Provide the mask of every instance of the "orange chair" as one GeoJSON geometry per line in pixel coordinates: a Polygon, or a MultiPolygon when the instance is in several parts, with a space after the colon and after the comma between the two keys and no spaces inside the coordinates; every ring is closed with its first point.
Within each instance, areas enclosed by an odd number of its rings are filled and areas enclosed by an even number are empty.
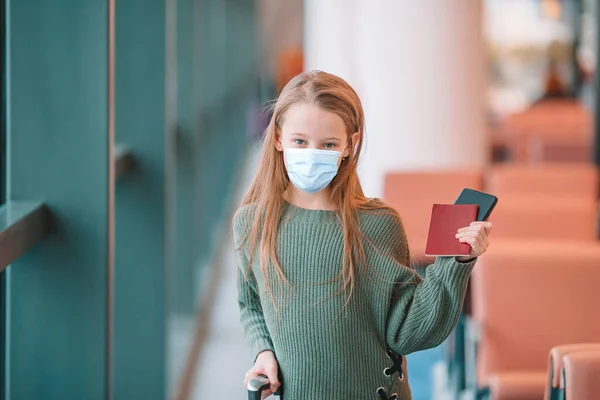
{"type": "Polygon", "coordinates": [[[598,170],[594,165],[585,163],[579,164],[562,164],[558,163],[546,164],[530,164],[509,163],[495,165],[487,171],[485,185],[486,189],[500,198],[508,194],[536,194],[550,196],[565,195],[586,198],[597,199],[598,189],[598,170]]]}
{"type": "Polygon", "coordinates": [[[561,163],[591,163],[592,159],[592,142],[590,137],[567,137],[558,136],[556,137],[534,137],[526,138],[523,144],[526,162],[535,163],[546,163],[550,162],[561,163]]]}
{"type": "Polygon", "coordinates": [[[588,134],[566,134],[560,131],[551,131],[542,135],[530,134],[524,134],[512,137],[503,137],[504,148],[507,154],[506,158],[512,162],[519,163],[562,162],[590,162],[592,159],[592,137],[588,134]]]}
{"type": "Polygon", "coordinates": [[[391,172],[385,176],[383,197],[385,202],[400,213],[406,230],[413,261],[420,264],[428,261],[424,254],[429,227],[432,205],[435,203],[450,204],[454,202],[463,188],[467,187],[477,190],[482,190],[483,176],[481,171],[409,171],[405,172],[391,172]]]}
{"type": "Polygon", "coordinates": [[[567,196],[562,197],[545,195],[500,195],[498,203],[490,218],[494,226],[492,235],[494,239],[537,239],[574,240],[597,241],[597,203],[595,198],[590,198],[567,196]]]}
{"type": "Polygon", "coordinates": [[[560,241],[496,241],[481,258],[472,276],[472,299],[473,319],[479,337],[476,354],[476,381],[471,384],[489,390],[492,399],[518,399],[542,398],[547,381],[547,365],[549,352],[554,346],[564,343],[577,343],[596,342],[600,336],[600,318],[596,318],[600,301],[598,286],[600,279],[600,245],[593,243],[560,241]]]}
{"type": "Polygon", "coordinates": [[[499,202],[490,219],[494,224],[494,237],[500,238],[596,240],[597,236],[596,224],[597,212],[598,173],[596,167],[590,164],[507,164],[493,166],[486,175],[486,190],[498,196],[499,202]]]}
{"type": "Polygon", "coordinates": [[[528,160],[528,153],[527,144],[530,139],[546,140],[547,138],[558,137],[566,139],[582,140],[591,139],[593,127],[593,115],[577,101],[561,100],[546,100],[537,104],[523,112],[512,116],[500,123],[496,130],[496,141],[501,140],[511,156],[511,160],[519,162],[528,160]]]}
{"type": "Polygon", "coordinates": [[[579,400],[596,399],[600,399],[600,351],[584,351],[566,355],[563,360],[564,368],[563,366],[564,374],[563,386],[565,393],[565,398],[579,400]]]}
{"type": "Polygon", "coordinates": [[[584,351],[600,351],[600,343],[579,343],[577,344],[570,344],[557,346],[551,349],[548,360],[548,380],[544,397],[544,400],[558,400],[561,387],[564,391],[564,382],[562,379],[563,375],[562,373],[564,365],[563,359],[566,355],[584,351]]]}

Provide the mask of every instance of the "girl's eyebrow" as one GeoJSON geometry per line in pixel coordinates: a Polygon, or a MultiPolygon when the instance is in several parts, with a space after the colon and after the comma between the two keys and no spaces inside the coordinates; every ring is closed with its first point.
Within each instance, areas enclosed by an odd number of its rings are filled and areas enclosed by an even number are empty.
{"type": "MultiPolygon", "coordinates": [[[[292,137],[296,137],[305,138],[308,136],[304,134],[299,132],[294,132],[290,134],[292,137]]],[[[335,141],[339,142],[343,140],[337,137],[331,137],[329,138],[323,139],[324,142],[331,141],[335,141]]]]}

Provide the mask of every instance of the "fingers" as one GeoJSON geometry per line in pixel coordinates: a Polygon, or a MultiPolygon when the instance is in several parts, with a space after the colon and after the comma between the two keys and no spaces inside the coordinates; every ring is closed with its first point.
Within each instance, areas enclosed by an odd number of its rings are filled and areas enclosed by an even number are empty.
{"type": "Polygon", "coordinates": [[[489,243],[488,241],[487,234],[491,231],[492,223],[480,221],[482,222],[473,222],[469,227],[460,228],[455,236],[460,242],[469,244],[472,249],[471,255],[478,257],[486,251],[489,243]]]}
{"type": "Polygon", "coordinates": [[[464,236],[459,239],[459,241],[463,243],[467,243],[471,246],[472,250],[471,251],[471,255],[475,257],[478,256],[483,253],[482,249],[477,238],[472,236],[464,236]]]}
{"type": "Polygon", "coordinates": [[[244,388],[246,388],[250,380],[261,376],[266,377],[259,369],[253,368],[252,368],[245,374],[244,379],[244,388]]]}
{"type": "Polygon", "coordinates": [[[244,377],[244,388],[246,388],[248,384],[248,382],[255,376],[250,375],[251,371],[251,370],[247,372],[244,377]]]}
{"type": "Polygon", "coordinates": [[[266,369],[265,374],[268,378],[270,382],[270,391],[274,393],[275,392],[276,392],[280,385],[278,378],[278,373],[277,368],[274,364],[266,369]]]}
{"type": "Polygon", "coordinates": [[[257,377],[262,376],[267,377],[270,384],[269,388],[264,391],[264,393],[268,393],[270,394],[275,393],[278,389],[280,385],[278,378],[278,374],[277,367],[273,366],[274,367],[266,368],[264,372],[258,369],[251,369],[245,374],[244,381],[244,388],[246,388],[250,380],[257,377]]]}
{"type": "Polygon", "coordinates": [[[468,227],[464,227],[459,229],[458,232],[464,232],[475,228],[478,229],[482,229],[485,231],[486,235],[489,234],[492,229],[492,223],[487,221],[476,221],[471,223],[468,227]]]}
{"type": "Polygon", "coordinates": [[[492,228],[492,227],[491,223],[487,222],[473,222],[467,227],[465,227],[458,229],[457,233],[460,234],[471,232],[480,233],[481,236],[487,239],[487,237],[490,232],[492,228]]]}
{"type": "Polygon", "coordinates": [[[476,239],[477,241],[479,246],[483,248],[486,247],[487,239],[487,238],[486,234],[482,231],[474,230],[458,233],[454,236],[459,240],[464,237],[472,237],[476,239]]]}

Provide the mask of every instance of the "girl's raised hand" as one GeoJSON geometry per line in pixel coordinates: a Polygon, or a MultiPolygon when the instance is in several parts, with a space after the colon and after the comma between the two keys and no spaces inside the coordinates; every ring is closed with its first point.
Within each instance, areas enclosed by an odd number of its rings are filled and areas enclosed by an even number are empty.
{"type": "Polygon", "coordinates": [[[461,243],[468,243],[471,247],[471,251],[468,256],[460,257],[456,257],[457,261],[462,262],[481,256],[487,249],[489,245],[489,241],[488,236],[492,228],[492,224],[490,222],[481,221],[473,222],[467,227],[460,228],[455,236],[461,243]]]}

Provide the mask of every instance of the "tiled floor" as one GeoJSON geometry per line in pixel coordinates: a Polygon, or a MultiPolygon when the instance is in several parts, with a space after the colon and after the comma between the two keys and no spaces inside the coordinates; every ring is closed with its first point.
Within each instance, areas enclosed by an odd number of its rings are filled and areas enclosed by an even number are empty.
{"type": "MultiPolygon", "coordinates": [[[[248,398],[243,384],[243,378],[246,371],[251,367],[252,355],[244,342],[243,335],[239,321],[236,298],[236,266],[234,265],[232,244],[228,243],[224,248],[222,277],[211,318],[209,335],[205,345],[197,372],[192,399],[197,400],[235,400],[248,398]]],[[[433,396],[433,366],[442,356],[442,351],[438,348],[410,355],[408,361],[414,400],[429,400],[440,395],[433,396]]],[[[255,169],[256,158],[252,158],[246,171],[249,175],[241,181],[248,184],[255,169]]]]}

